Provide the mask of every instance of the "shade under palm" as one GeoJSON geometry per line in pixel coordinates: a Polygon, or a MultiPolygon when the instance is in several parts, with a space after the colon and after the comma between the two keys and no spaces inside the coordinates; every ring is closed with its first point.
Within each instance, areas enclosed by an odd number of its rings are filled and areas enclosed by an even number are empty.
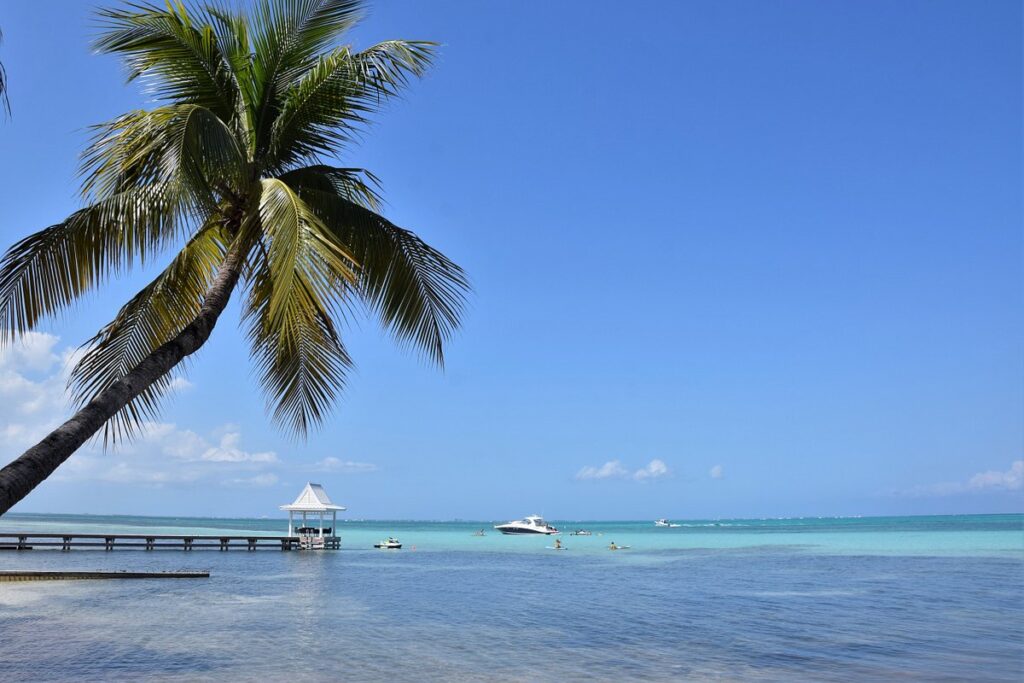
{"type": "Polygon", "coordinates": [[[140,5],[100,12],[98,51],[122,55],[131,79],[144,78],[160,107],[126,114],[97,127],[83,158],[85,208],[12,246],[0,263],[0,327],[7,342],[36,326],[38,322],[133,265],[146,263],[174,245],[181,248],[168,267],[128,302],[94,338],[71,374],[71,388],[80,408],[76,415],[0,472],[0,515],[21,499],[101,428],[106,440],[130,437],[143,421],[155,414],[170,383],[170,370],[204,343],[236,287],[244,290],[243,315],[257,369],[277,423],[302,436],[325,417],[352,363],[337,329],[352,306],[368,306],[400,342],[417,347],[432,361],[441,365],[445,343],[459,323],[467,283],[462,269],[413,234],[380,216],[376,178],[365,170],[330,166],[374,111],[429,65],[434,45],[426,42],[388,41],[362,51],[333,45],[360,17],[361,3],[355,0],[261,0],[247,17],[216,6],[140,5]]]}

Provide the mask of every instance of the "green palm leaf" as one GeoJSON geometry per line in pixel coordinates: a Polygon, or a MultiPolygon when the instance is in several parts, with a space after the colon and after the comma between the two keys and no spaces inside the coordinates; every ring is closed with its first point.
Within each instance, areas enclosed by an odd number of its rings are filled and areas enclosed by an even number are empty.
{"type": "Polygon", "coordinates": [[[244,186],[246,181],[247,165],[243,149],[234,133],[207,108],[193,104],[174,104],[147,111],[134,111],[93,128],[93,140],[82,155],[83,194],[104,197],[133,188],[142,188],[158,183],[174,189],[182,210],[202,214],[217,209],[221,196],[244,186]]]}
{"type": "Polygon", "coordinates": [[[291,186],[340,242],[346,245],[360,265],[359,292],[401,343],[409,344],[421,350],[427,358],[440,365],[444,363],[444,345],[458,326],[469,286],[465,273],[452,261],[411,232],[395,225],[362,204],[352,170],[317,166],[284,174],[281,178],[291,186]]]}
{"type": "MultiPolygon", "coordinates": [[[[7,95],[7,79],[6,72],[2,63],[0,63],[0,105],[8,116],[10,113],[10,104],[7,95]]],[[[2,42],[3,36],[2,30],[0,33],[0,42],[2,42]]]]}
{"type": "Polygon", "coordinates": [[[352,140],[356,128],[367,122],[366,115],[378,111],[383,102],[396,95],[412,76],[421,76],[433,59],[435,44],[424,41],[387,41],[355,54],[347,47],[337,49],[322,57],[305,71],[302,77],[283,96],[283,105],[271,133],[271,147],[266,163],[269,168],[286,169],[326,154],[332,154],[352,140]]]}
{"type": "Polygon", "coordinates": [[[253,152],[255,158],[259,159],[265,156],[270,143],[270,132],[280,111],[281,97],[288,87],[317,57],[319,52],[344,31],[354,26],[363,13],[359,0],[262,0],[254,7],[252,15],[252,41],[254,48],[254,58],[252,62],[252,91],[256,95],[253,105],[255,110],[253,152]]]}
{"type": "Polygon", "coordinates": [[[343,383],[351,361],[337,333],[333,317],[344,304],[345,283],[356,284],[355,263],[350,252],[331,233],[315,214],[286,183],[279,180],[265,180],[258,214],[267,245],[253,253],[251,292],[245,315],[250,321],[249,333],[264,388],[274,406],[274,419],[301,435],[320,422],[343,383]]]}
{"type": "Polygon", "coordinates": [[[144,262],[168,244],[175,236],[178,217],[173,191],[161,184],[153,185],[116,194],[78,211],[62,222],[26,237],[11,247],[0,262],[0,341],[34,328],[41,318],[65,307],[82,295],[105,282],[111,276],[129,268],[137,261],[144,262]]]}
{"type": "MultiPolygon", "coordinates": [[[[181,250],[166,269],[122,307],[115,318],[87,343],[87,350],[72,370],[69,380],[75,402],[84,405],[127,374],[151,353],[176,335],[198,315],[206,292],[226,251],[225,237],[218,222],[206,226],[181,250]]],[[[104,442],[110,443],[132,436],[142,419],[158,415],[159,403],[170,383],[170,377],[166,375],[147,388],[105,425],[104,442]]]]}
{"type": "Polygon", "coordinates": [[[225,121],[232,120],[240,95],[231,73],[229,64],[221,50],[212,23],[213,18],[208,12],[189,8],[181,2],[168,2],[164,5],[129,1],[124,9],[102,9],[97,12],[101,33],[93,45],[98,52],[121,54],[128,68],[129,80],[145,77],[151,93],[158,99],[183,104],[195,104],[207,108],[225,121]]]}

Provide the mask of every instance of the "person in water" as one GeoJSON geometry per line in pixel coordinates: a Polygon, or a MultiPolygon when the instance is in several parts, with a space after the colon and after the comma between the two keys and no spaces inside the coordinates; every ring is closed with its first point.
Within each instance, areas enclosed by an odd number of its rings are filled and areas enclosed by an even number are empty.
{"type": "Polygon", "coordinates": [[[618,547],[613,540],[609,545],[609,549],[612,550],[616,550],[619,548],[618,547]]]}
{"type": "Polygon", "coordinates": [[[556,539],[555,544],[555,549],[561,549],[562,547],[560,539],[556,539]]]}

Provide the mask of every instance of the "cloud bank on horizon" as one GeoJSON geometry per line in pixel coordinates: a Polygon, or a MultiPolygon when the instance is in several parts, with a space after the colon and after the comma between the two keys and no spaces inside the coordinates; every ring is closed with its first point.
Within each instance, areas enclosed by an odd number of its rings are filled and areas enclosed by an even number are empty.
{"type": "MultiPolygon", "coordinates": [[[[233,487],[268,487],[278,484],[285,464],[274,451],[244,449],[241,426],[228,422],[204,435],[170,422],[148,421],[141,425],[137,438],[104,452],[99,439],[90,440],[54,473],[52,480],[67,482],[99,482],[157,487],[203,483],[233,487]]],[[[71,408],[66,386],[70,370],[81,352],[70,347],[59,350],[60,337],[47,333],[29,332],[10,345],[0,348],[0,404],[11,408],[0,413],[0,466],[12,460],[41,439],[70,416],[71,408]]],[[[329,473],[359,473],[377,470],[374,464],[327,457],[312,463],[288,462],[291,471],[329,473]]],[[[174,392],[188,391],[193,385],[181,376],[172,379],[170,390],[174,392]]]]}
{"type": "Polygon", "coordinates": [[[579,470],[575,476],[576,480],[627,479],[639,481],[651,480],[667,476],[670,472],[665,462],[659,459],[653,459],[646,465],[632,472],[628,469],[618,460],[610,460],[599,467],[585,466],[579,470]]]}
{"type": "Polygon", "coordinates": [[[989,470],[976,473],[965,481],[957,482],[944,482],[916,487],[898,493],[912,497],[943,496],[977,493],[989,491],[1019,491],[1024,490],[1024,459],[1019,459],[1012,462],[1007,470],[989,470]]]}

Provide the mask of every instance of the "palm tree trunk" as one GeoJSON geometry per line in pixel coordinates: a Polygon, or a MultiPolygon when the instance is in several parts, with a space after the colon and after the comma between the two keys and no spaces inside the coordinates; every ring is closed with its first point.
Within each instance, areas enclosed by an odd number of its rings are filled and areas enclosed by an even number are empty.
{"type": "Polygon", "coordinates": [[[182,360],[200,348],[208,339],[218,318],[226,306],[239,278],[243,261],[242,241],[237,239],[220,266],[197,317],[175,337],[155,350],[122,378],[104,390],[67,421],[0,471],[0,516],[5,513],[49,476],[112,417],[151,384],[166,374],[182,360]]]}

